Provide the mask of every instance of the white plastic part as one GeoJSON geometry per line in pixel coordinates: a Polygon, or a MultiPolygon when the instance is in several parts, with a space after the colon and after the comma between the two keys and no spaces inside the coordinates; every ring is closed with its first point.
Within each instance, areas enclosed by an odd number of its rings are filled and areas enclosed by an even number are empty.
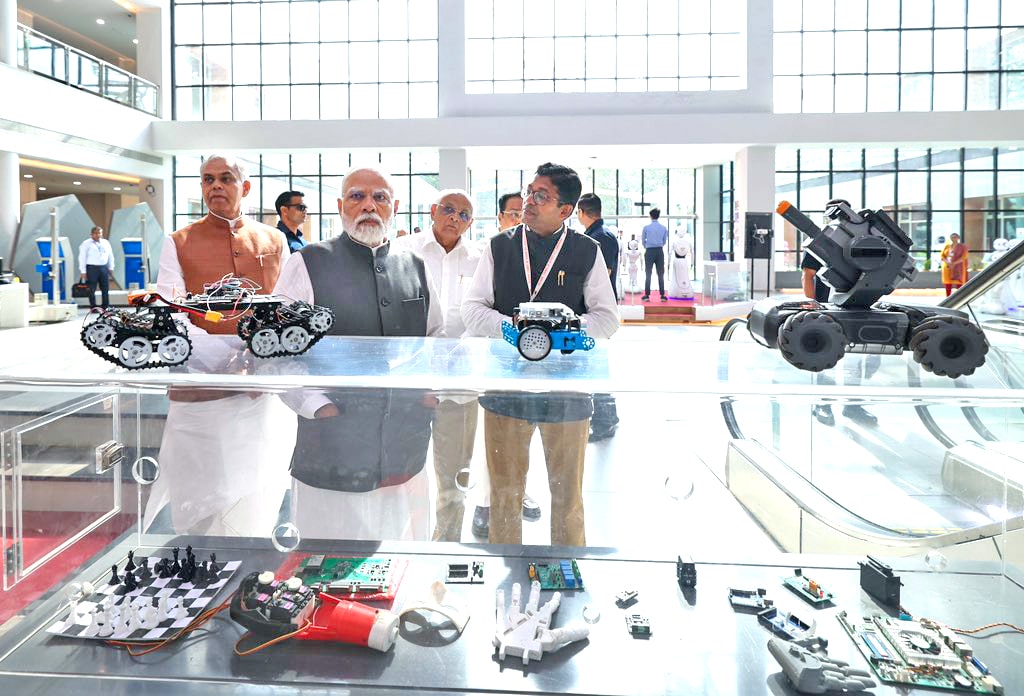
{"type": "Polygon", "coordinates": [[[441,581],[434,581],[427,592],[406,602],[399,614],[401,616],[413,611],[430,611],[446,617],[455,626],[459,633],[463,631],[470,618],[469,606],[463,598],[451,590],[441,581]]]}
{"type": "MultiPolygon", "coordinates": [[[[302,585],[302,580],[299,578],[294,576],[287,579],[285,583],[286,588],[290,591],[297,591],[302,585]]],[[[261,579],[262,579],[262,574],[260,575],[261,579]]]]}
{"type": "Polygon", "coordinates": [[[273,572],[269,571],[264,571],[259,574],[257,579],[259,584],[263,585],[267,585],[271,584],[274,580],[274,576],[273,572]]]}
{"type": "Polygon", "coordinates": [[[572,642],[588,638],[589,629],[584,627],[549,629],[553,613],[559,608],[561,594],[557,592],[542,606],[538,607],[540,596],[540,582],[534,581],[531,585],[531,592],[524,611],[520,610],[521,588],[519,583],[513,584],[511,600],[507,611],[504,605],[504,591],[499,589],[496,594],[496,628],[493,645],[497,648],[499,659],[503,660],[507,655],[520,656],[524,665],[528,665],[530,660],[540,660],[543,652],[553,652],[572,642]]]}
{"type": "Polygon", "coordinates": [[[367,646],[373,649],[383,652],[388,651],[394,644],[397,638],[399,630],[399,615],[386,610],[379,610],[369,634],[367,641],[367,646]]]}

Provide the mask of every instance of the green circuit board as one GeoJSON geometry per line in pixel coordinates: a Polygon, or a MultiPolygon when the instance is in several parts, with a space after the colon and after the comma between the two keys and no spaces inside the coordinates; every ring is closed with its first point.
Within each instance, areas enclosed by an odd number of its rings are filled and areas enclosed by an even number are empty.
{"type": "Polygon", "coordinates": [[[912,687],[921,687],[973,694],[1000,695],[1005,693],[1003,687],[989,672],[987,667],[973,655],[971,648],[961,638],[946,627],[923,620],[919,621],[899,619],[878,615],[863,618],[860,623],[849,617],[846,611],[841,611],[837,618],[871,667],[876,676],[884,683],[912,687]]]}
{"type": "Polygon", "coordinates": [[[817,582],[803,575],[802,569],[794,569],[794,575],[783,580],[785,586],[811,604],[817,607],[825,606],[832,602],[833,598],[833,594],[817,582]]]}
{"type": "Polygon", "coordinates": [[[575,559],[549,563],[534,562],[529,564],[529,576],[531,581],[539,581],[542,590],[580,590],[584,589],[582,578],[575,559]]]}
{"type": "Polygon", "coordinates": [[[316,588],[325,593],[341,597],[364,597],[368,595],[392,594],[397,583],[395,561],[387,558],[363,558],[329,557],[322,555],[312,555],[302,561],[294,572],[307,586],[316,588]]]}

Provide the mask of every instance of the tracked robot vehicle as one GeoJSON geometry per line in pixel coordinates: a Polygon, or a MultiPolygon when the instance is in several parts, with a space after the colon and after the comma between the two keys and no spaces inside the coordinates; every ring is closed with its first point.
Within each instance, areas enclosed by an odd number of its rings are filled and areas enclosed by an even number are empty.
{"type": "Polygon", "coordinates": [[[87,348],[104,359],[129,369],[140,369],[184,364],[191,355],[192,346],[185,323],[172,315],[182,312],[214,322],[237,321],[236,332],[258,358],[301,355],[324,336],[334,323],[334,313],[328,308],[273,295],[257,295],[258,287],[244,279],[228,277],[206,287],[203,294],[191,294],[173,301],[151,292],[130,295],[128,309],[108,309],[88,317],[81,333],[81,340],[87,348]]]}
{"type": "Polygon", "coordinates": [[[910,349],[914,358],[926,371],[953,378],[969,375],[984,364],[989,347],[983,332],[964,312],[933,306],[918,306],[878,302],[883,295],[890,294],[899,280],[912,280],[917,272],[910,254],[912,241],[883,210],[854,212],[846,200],[831,200],[826,209],[827,225],[822,229],[785,200],[776,209],[780,215],[811,238],[805,250],[823,265],[816,276],[833,290],[830,302],[762,300],[755,305],[748,319],[748,328],[754,339],[770,348],[778,348],[786,360],[800,369],[816,372],[834,367],[846,352],[897,354],[910,349]]]}

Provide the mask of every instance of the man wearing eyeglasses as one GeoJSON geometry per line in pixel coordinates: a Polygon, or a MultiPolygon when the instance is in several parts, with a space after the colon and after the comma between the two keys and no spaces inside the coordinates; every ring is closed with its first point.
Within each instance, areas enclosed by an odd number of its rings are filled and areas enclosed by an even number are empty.
{"type": "MultiPolygon", "coordinates": [[[[580,197],[583,185],[574,169],[548,162],[537,169],[535,177],[523,193],[523,224],[490,239],[484,250],[461,311],[469,334],[500,338],[502,321],[511,321],[514,307],[528,301],[565,303],[579,315],[589,334],[597,338],[609,338],[620,326],[616,302],[604,260],[596,241],[565,226],[580,197]]],[[[522,543],[521,511],[529,460],[529,445],[534,431],[539,429],[543,440],[551,501],[551,545],[582,546],[586,544],[582,490],[583,463],[593,403],[589,395],[555,394],[488,393],[479,400],[485,411],[486,456],[491,483],[490,543],[522,543]]]]}
{"type": "MultiPolygon", "coordinates": [[[[429,210],[433,227],[426,233],[408,235],[394,242],[395,249],[408,249],[422,258],[439,290],[438,304],[443,312],[445,333],[448,337],[459,338],[466,330],[460,313],[463,297],[475,272],[481,253],[480,246],[465,235],[473,221],[474,209],[469,195],[461,189],[442,190],[429,210]]],[[[459,471],[469,466],[472,458],[477,422],[478,400],[473,396],[441,394],[434,414],[433,431],[433,457],[437,483],[436,524],[432,538],[436,541],[460,541],[465,510],[465,494],[455,483],[459,471]]]]}
{"type": "Polygon", "coordinates": [[[521,192],[506,193],[499,198],[499,206],[498,221],[499,231],[503,231],[511,229],[519,225],[522,218],[523,200],[521,192]]]}
{"type": "Polygon", "coordinates": [[[301,228],[307,217],[307,206],[303,203],[304,193],[297,191],[287,191],[280,194],[275,201],[275,206],[280,218],[277,228],[286,236],[289,248],[292,253],[296,252],[303,248],[306,244],[301,228]]]}
{"type": "MultiPolygon", "coordinates": [[[[299,414],[297,440],[291,463],[294,520],[302,534],[329,538],[426,540],[429,536],[429,501],[425,465],[433,406],[425,394],[411,390],[373,389],[340,389],[324,392],[317,390],[287,397],[288,404],[299,414]]],[[[336,318],[328,334],[336,336],[444,336],[444,313],[428,267],[420,257],[388,239],[388,231],[399,205],[388,177],[377,170],[364,168],[351,171],[344,179],[338,205],[343,231],[338,237],[305,246],[287,262],[274,292],[333,309],[336,318]]]]}

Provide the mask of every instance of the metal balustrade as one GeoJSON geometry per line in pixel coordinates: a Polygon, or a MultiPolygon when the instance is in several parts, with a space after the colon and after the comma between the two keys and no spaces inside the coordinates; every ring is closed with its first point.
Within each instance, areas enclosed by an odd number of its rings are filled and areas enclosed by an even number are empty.
{"type": "Polygon", "coordinates": [[[18,53],[18,67],[61,82],[152,115],[157,115],[158,107],[159,87],[153,83],[24,25],[19,24],[17,29],[18,53]]]}

